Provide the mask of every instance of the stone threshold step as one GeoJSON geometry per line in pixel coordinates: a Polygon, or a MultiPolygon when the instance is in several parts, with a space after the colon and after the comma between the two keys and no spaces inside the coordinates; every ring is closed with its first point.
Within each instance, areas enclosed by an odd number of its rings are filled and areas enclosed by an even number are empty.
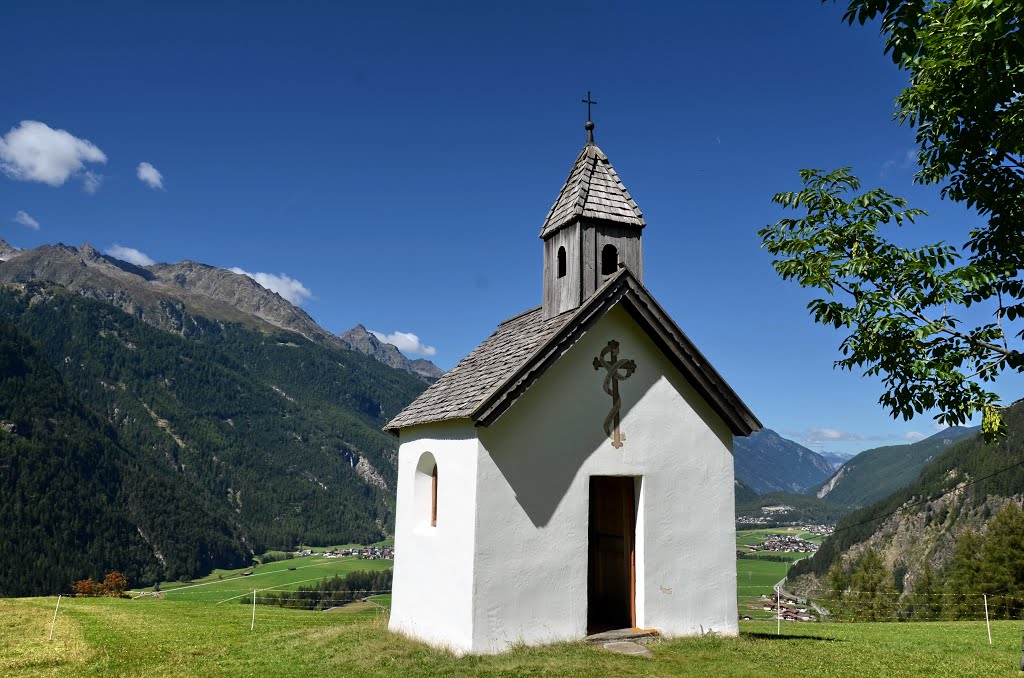
{"type": "Polygon", "coordinates": [[[631,628],[612,630],[586,636],[585,642],[595,644],[601,644],[626,641],[644,644],[652,641],[658,638],[659,634],[656,630],[631,628]]]}

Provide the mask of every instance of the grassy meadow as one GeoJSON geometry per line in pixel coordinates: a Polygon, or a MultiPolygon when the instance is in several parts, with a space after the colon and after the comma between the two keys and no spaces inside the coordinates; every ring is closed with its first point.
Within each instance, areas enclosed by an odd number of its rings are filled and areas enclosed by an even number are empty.
{"type": "MultiPolygon", "coordinates": [[[[277,592],[293,590],[301,586],[309,586],[322,579],[361,570],[382,570],[392,567],[393,560],[364,560],[353,557],[326,558],[322,556],[306,556],[273,562],[253,568],[243,568],[235,570],[216,570],[208,576],[187,583],[179,582],[169,582],[161,584],[160,591],[163,597],[170,601],[188,601],[218,603],[232,602],[247,595],[251,596],[253,590],[277,592]],[[242,574],[248,571],[253,572],[248,577],[242,574]]],[[[144,591],[154,591],[151,587],[144,591]]]]}
{"type": "Polygon", "coordinates": [[[994,622],[992,647],[988,643],[983,622],[859,624],[784,624],[781,637],[775,637],[775,624],[743,622],[739,639],[707,637],[662,641],[650,645],[653,659],[615,655],[580,642],[537,648],[514,647],[502,656],[460,657],[387,633],[386,612],[365,602],[332,612],[312,612],[258,606],[254,631],[250,631],[251,607],[153,599],[67,599],[62,601],[52,642],[47,640],[56,599],[0,599],[0,676],[258,676],[263,677],[323,674],[354,676],[580,676],[749,676],[754,675],[835,677],[898,676],[1018,676],[1021,638],[1020,622],[994,622]]]}

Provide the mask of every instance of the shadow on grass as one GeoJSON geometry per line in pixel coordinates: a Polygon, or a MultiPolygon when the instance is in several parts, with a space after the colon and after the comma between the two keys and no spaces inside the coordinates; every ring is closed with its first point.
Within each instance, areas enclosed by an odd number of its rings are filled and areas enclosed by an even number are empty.
{"type": "Polygon", "coordinates": [[[777,635],[773,633],[747,632],[741,632],[740,637],[762,640],[784,641],[795,640],[807,640],[837,642],[846,642],[843,640],[831,637],[827,637],[805,634],[791,634],[777,635]]]}

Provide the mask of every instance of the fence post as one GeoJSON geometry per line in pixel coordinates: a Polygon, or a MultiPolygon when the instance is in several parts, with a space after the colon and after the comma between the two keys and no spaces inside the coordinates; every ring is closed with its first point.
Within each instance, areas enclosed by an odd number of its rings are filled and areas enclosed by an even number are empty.
{"type": "Polygon", "coordinates": [[[1022,654],[1020,662],[1020,669],[1023,673],[1024,671],[1024,633],[1022,633],[1022,639],[1021,648],[1022,654]]]}
{"type": "Polygon", "coordinates": [[[52,641],[54,630],[55,623],[61,599],[61,594],[59,594],[55,609],[50,631],[49,640],[52,641]]]}
{"type": "Polygon", "coordinates": [[[983,593],[984,605],[989,644],[992,645],[991,629],[990,624],[989,613],[987,603],[987,593],[983,593]]]}
{"type": "Polygon", "coordinates": [[[254,588],[253,595],[253,605],[252,612],[251,631],[254,630],[255,615],[256,607],[256,595],[257,591],[254,588]]]}
{"type": "Polygon", "coordinates": [[[781,590],[779,585],[776,585],[775,590],[777,598],[777,635],[781,635],[781,590]]]}

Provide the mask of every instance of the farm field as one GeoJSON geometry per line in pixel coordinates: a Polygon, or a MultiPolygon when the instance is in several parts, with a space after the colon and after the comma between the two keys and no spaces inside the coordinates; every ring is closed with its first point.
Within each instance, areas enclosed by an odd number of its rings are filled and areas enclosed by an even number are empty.
{"type": "MultiPolygon", "coordinates": [[[[255,568],[245,568],[234,570],[216,570],[206,577],[186,583],[178,582],[161,583],[160,591],[164,598],[170,601],[191,601],[217,603],[228,602],[252,593],[253,589],[278,592],[292,590],[304,585],[310,585],[319,580],[360,570],[380,570],[392,567],[393,560],[364,560],[353,557],[329,558],[318,556],[307,556],[265,564],[255,568]],[[241,574],[249,570],[253,572],[249,577],[241,574]]],[[[143,591],[153,591],[151,586],[143,591]]]]}
{"type": "MultiPolygon", "coordinates": [[[[766,619],[774,615],[762,609],[752,610],[749,606],[760,602],[760,596],[772,593],[775,584],[786,576],[790,563],[806,555],[797,553],[780,553],[772,554],[788,558],[789,562],[749,559],[737,559],[737,602],[740,615],[748,614],[756,618],[760,617],[766,619]]],[[[736,531],[737,550],[749,551],[750,545],[759,544],[768,534],[790,534],[811,541],[820,541],[820,537],[813,537],[799,528],[777,528],[736,531]]]]}
{"type": "Polygon", "coordinates": [[[365,607],[342,613],[319,613],[258,606],[255,629],[250,632],[251,608],[240,605],[214,605],[163,600],[71,599],[62,602],[53,641],[47,641],[55,600],[50,598],[0,600],[0,675],[33,676],[290,676],[317,673],[353,676],[445,676],[456,675],[519,676],[757,676],[771,666],[771,675],[832,677],[901,676],[1017,676],[1020,657],[1020,622],[993,622],[993,645],[989,647],[983,622],[783,625],[783,636],[775,637],[775,624],[743,622],[739,639],[708,637],[662,641],[650,645],[653,660],[615,655],[579,642],[538,648],[514,648],[503,656],[461,657],[386,633],[386,612],[365,607]]]}

